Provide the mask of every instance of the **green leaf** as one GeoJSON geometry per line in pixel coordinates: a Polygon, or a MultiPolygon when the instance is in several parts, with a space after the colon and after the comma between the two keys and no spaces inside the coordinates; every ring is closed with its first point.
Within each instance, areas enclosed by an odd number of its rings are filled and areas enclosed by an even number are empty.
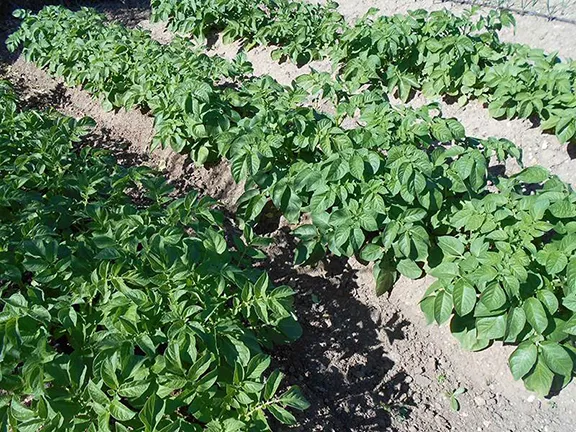
{"type": "Polygon", "coordinates": [[[572,359],[567,351],[559,343],[550,341],[543,341],[540,345],[543,360],[550,370],[560,375],[568,377],[572,376],[574,365],[572,359]]]}
{"type": "Polygon", "coordinates": [[[452,296],[447,292],[442,290],[438,292],[435,298],[434,307],[434,317],[436,321],[439,325],[447,321],[450,317],[452,313],[453,307],[453,303],[452,296]]]}
{"type": "Polygon", "coordinates": [[[409,259],[404,259],[399,262],[397,267],[398,271],[406,277],[412,279],[419,279],[422,275],[422,269],[413,261],[409,259]]]}
{"type": "Polygon", "coordinates": [[[449,128],[444,121],[439,121],[432,124],[431,130],[433,137],[437,140],[442,143],[448,143],[452,141],[452,134],[449,128]]]}
{"type": "Polygon", "coordinates": [[[515,380],[518,380],[528,374],[537,361],[538,353],[536,345],[528,341],[520,344],[510,356],[508,361],[510,369],[515,380]]]}
{"type": "Polygon", "coordinates": [[[504,337],[506,329],[506,315],[497,315],[497,316],[477,318],[476,322],[476,326],[479,338],[492,340],[496,340],[504,337]]]}
{"type": "Polygon", "coordinates": [[[480,301],[491,311],[495,311],[501,308],[506,302],[506,295],[504,291],[501,287],[499,283],[490,283],[485,289],[482,293],[480,297],[480,301]]]}
{"type": "Polygon", "coordinates": [[[426,319],[427,324],[430,324],[435,321],[434,314],[435,296],[424,297],[420,302],[420,307],[426,319]]]}
{"type": "Polygon", "coordinates": [[[559,307],[559,303],[557,298],[555,294],[551,291],[547,290],[539,290],[537,293],[537,297],[544,306],[550,315],[554,315],[557,311],[559,307]]]}
{"type": "Polygon", "coordinates": [[[459,238],[447,236],[443,236],[438,238],[438,242],[440,247],[445,254],[451,256],[462,256],[465,250],[464,244],[458,239],[459,238]]]}
{"type": "Polygon", "coordinates": [[[531,184],[535,184],[543,182],[549,177],[549,171],[543,167],[537,166],[533,166],[524,169],[519,173],[514,176],[517,179],[522,182],[531,184]]]}
{"type": "Polygon", "coordinates": [[[523,308],[519,307],[513,307],[508,312],[506,333],[504,341],[507,342],[514,342],[518,336],[524,328],[526,324],[526,316],[523,308]]]}
{"type": "Polygon", "coordinates": [[[566,285],[567,293],[576,293],[576,257],[572,257],[569,262],[566,269],[566,285]]]}
{"type": "Polygon", "coordinates": [[[451,262],[442,262],[441,264],[434,268],[429,271],[429,274],[439,279],[444,278],[450,279],[455,277],[459,275],[459,268],[457,263],[451,262]]]}
{"type": "Polygon", "coordinates": [[[562,144],[566,143],[570,141],[576,134],[576,121],[569,117],[561,119],[559,123],[556,125],[555,132],[559,139],[562,144]],[[563,121],[566,119],[568,121],[563,121]]]}
{"type": "Polygon", "coordinates": [[[129,383],[124,383],[119,387],[118,392],[121,396],[128,398],[136,398],[142,396],[147,390],[151,383],[145,382],[131,382],[129,383]]]}
{"type": "Polygon", "coordinates": [[[455,283],[453,293],[454,307],[456,311],[459,316],[464,316],[472,312],[476,303],[477,299],[476,291],[473,286],[464,279],[460,279],[455,283]]]}
{"type": "Polygon", "coordinates": [[[160,421],[164,415],[165,409],[165,401],[158,398],[153,393],[147,400],[142,409],[138,415],[139,419],[141,420],[145,427],[145,432],[153,432],[156,428],[160,421]]]}
{"type": "Polygon", "coordinates": [[[554,375],[539,357],[532,372],[524,378],[524,383],[527,389],[535,392],[541,396],[544,397],[548,395],[550,391],[553,381],[554,375]]]}
{"type": "Polygon", "coordinates": [[[107,406],[110,401],[106,394],[94,383],[90,380],[88,383],[86,388],[91,399],[95,402],[103,406],[107,406]]]}
{"type": "Polygon", "coordinates": [[[274,417],[283,424],[292,425],[296,424],[297,422],[294,416],[288,411],[280,406],[276,404],[272,404],[268,406],[268,408],[274,417]]]}
{"type": "Polygon", "coordinates": [[[387,292],[391,290],[395,282],[397,277],[396,272],[385,260],[381,260],[374,265],[374,273],[376,289],[376,295],[380,296],[387,292]]]}
{"type": "Polygon", "coordinates": [[[561,272],[567,266],[568,260],[565,254],[559,251],[551,251],[546,257],[545,264],[546,270],[551,274],[556,274],[561,272]]]}
{"type": "Polygon", "coordinates": [[[285,392],[279,397],[279,400],[282,404],[302,411],[307,409],[310,407],[310,403],[305,399],[299,387],[293,386],[285,392]]]}
{"type": "Polygon", "coordinates": [[[363,180],[364,176],[364,161],[362,157],[356,153],[355,153],[350,160],[350,172],[353,176],[359,180],[363,180]]]}
{"type": "Polygon", "coordinates": [[[378,245],[374,244],[368,244],[360,251],[360,259],[367,262],[373,262],[378,260],[382,258],[384,252],[382,247],[378,245]]]}
{"type": "Polygon", "coordinates": [[[546,314],[545,310],[541,302],[537,298],[531,297],[526,300],[523,305],[523,308],[526,314],[526,319],[535,330],[540,334],[544,333],[547,328],[549,324],[548,318],[546,314]]]}
{"type": "Polygon", "coordinates": [[[131,410],[119,401],[117,400],[113,400],[110,406],[110,412],[112,416],[116,419],[120,421],[127,421],[133,418],[137,414],[131,410]]]}
{"type": "Polygon", "coordinates": [[[270,400],[275,394],[284,376],[280,371],[274,370],[268,378],[265,385],[264,392],[264,396],[263,394],[265,400],[270,400]]]}

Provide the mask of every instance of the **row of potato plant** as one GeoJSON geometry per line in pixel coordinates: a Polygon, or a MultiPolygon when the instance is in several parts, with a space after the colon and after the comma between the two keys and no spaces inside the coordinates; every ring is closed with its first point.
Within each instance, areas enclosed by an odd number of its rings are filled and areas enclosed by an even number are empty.
{"type": "MultiPolygon", "coordinates": [[[[209,141],[194,135],[197,117],[181,110],[178,114],[180,124],[192,123],[195,127],[177,131],[191,147],[207,142],[231,163],[232,174],[237,181],[246,180],[246,193],[240,198],[239,214],[249,222],[257,221],[270,201],[290,222],[299,223],[308,214],[312,223],[299,226],[295,232],[301,238],[296,255],[297,263],[314,263],[328,252],[374,263],[378,294],[390,289],[400,274],[413,279],[429,273],[438,278],[422,303],[425,313],[440,323],[452,318],[452,330],[467,349],[483,349],[496,339],[520,345],[510,361],[515,378],[523,377],[528,388],[547,395],[554,383],[567,384],[573,375],[574,307],[574,250],[569,248],[560,254],[554,248],[573,243],[576,197],[570,187],[540,168],[529,168],[508,179],[496,176],[490,168],[490,160],[520,159],[520,150],[508,141],[495,139],[482,140],[466,137],[463,126],[455,120],[442,118],[433,105],[418,109],[391,106],[380,89],[351,94],[345,84],[321,73],[300,79],[303,86],[283,87],[268,76],[256,78],[246,76],[249,65],[242,59],[242,72],[229,74],[240,65],[196,54],[210,65],[218,64],[222,74],[201,77],[199,69],[172,70],[171,76],[139,74],[142,83],[153,82],[142,98],[140,107],[178,83],[184,103],[194,107],[205,93],[211,96],[201,100],[207,115],[201,117],[203,130],[212,130],[209,141]],[[338,101],[334,118],[303,105],[311,96],[320,93],[338,101]],[[511,274],[498,266],[517,261],[527,270],[511,274]],[[360,110],[359,126],[347,129],[340,125],[360,110]],[[528,210],[537,195],[540,208],[533,216],[528,210]],[[559,254],[564,265],[550,264],[559,254]],[[473,272],[477,267],[486,273],[480,277],[473,272]]],[[[28,14],[20,31],[10,39],[12,44],[23,43],[26,57],[68,78],[71,70],[85,78],[71,82],[84,85],[96,94],[105,94],[111,81],[118,91],[112,105],[123,106],[124,94],[134,92],[133,78],[127,72],[138,57],[142,71],[148,71],[147,58],[154,61],[180,48],[180,57],[194,61],[194,53],[181,41],[166,47],[150,42],[143,32],[122,30],[115,24],[107,34],[102,18],[87,10],[74,14],[61,9],[48,9],[36,17],[28,14]],[[88,42],[99,48],[95,51],[119,72],[103,82],[90,78],[97,71],[85,57],[88,42]],[[129,38],[144,38],[145,54],[141,55],[127,49],[129,38]],[[61,63],[61,52],[64,48],[75,63],[61,63]],[[66,40],[76,41],[71,45],[61,45],[66,40]],[[98,38],[108,35],[107,44],[98,38]],[[44,41],[59,41],[55,46],[44,41]]],[[[156,120],[165,113],[153,110],[156,120]]],[[[182,104],[172,103],[175,112],[182,104]]]]}
{"type": "Polygon", "coordinates": [[[257,2],[242,0],[210,0],[199,3],[195,0],[152,0],[153,19],[167,21],[172,30],[199,36],[222,30],[225,39],[242,40],[248,49],[258,44],[274,46],[273,59],[288,55],[296,64],[322,58],[331,59],[336,72],[354,87],[364,86],[381,87],[407,101],[418,88],[427,96],[447,96],[456,98],[463,105],[473,98],[487,104],[490,114],[496,118],[539,118],[543,130],[552,131],[563,144],[576,138],[576,63],[525,45],[507,43],[500,40],[498,31],[504,27],[515,25],[512,13],[503,11],[477,16],[475,8],[459,16],[445,10],[430,12],[423,10],[411,11],[404,15],[378,16],[378,9],[373,9],[352,25],[347,24],[334,2],[322,5],[290,0],[261,0],[257,2]]]}
{"type": "Polygon", "coordinates": [[[278,370],[268,373],[271,359],[266,353],[273,344],[295,340],[301,331],[292,311],[293,291],[288,287],[272,287],[266,274],[251,266],[263,254],[233,234],[224,234],[225,221],[212,199],[199,197],[196,192],[174,199],[171,186],[148,169],[120,167],[106,152],[81,145],[82,138],[94,124],[90,118],[76,120],[51,113],[19,110],[13,92],[0,82],[0,367],[0,426],[2,430],[27,431],[212,431],[269,430],[268,415],[288,424],[296,421],[287,408],[305,409],[308,405],[296,386],[279,392],[283,376],[278,370]]]}

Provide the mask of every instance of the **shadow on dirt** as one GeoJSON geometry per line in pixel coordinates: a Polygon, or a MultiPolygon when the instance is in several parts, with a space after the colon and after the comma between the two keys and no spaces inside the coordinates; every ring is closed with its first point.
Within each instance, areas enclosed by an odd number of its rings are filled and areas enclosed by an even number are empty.
{"type": "MultiPolygon", "coordinates": [[[[297,291],[295,310],[303,329],[303,337],[294,343],[274,349],[274,356],[278,367],[287,374],[286,383],[299,384],[312,407],[296,416],[300,424],[299,431],[374,431],[395,430],[394,424],[407,418],[410,412],[409,384],[405,372],[390,374],[395,362],[388,357],[382,339],[387,338],[390,343],[404,338],[403,328],[409,323],[397,315],[392,315],[387,322],[381,322],[379,311],[371,308],[358,300],[354,294],[358,288],[356,272],[345,260],[332,257],[324,265],[324,272],[312,271],[303,272],[293,266],[294,240],[287,227],[275,232],[276,242],[269,252],[269,261],[264,265],[276,285],[289,285],[297,291]]],[[[279,426],[273,430],[284,430],[279,426]]]]}
{"type": "Polygon", "coordinates": [[[12,81],[15,93],[21,95],[25,94],[29,97],[19,99],[19,105],[22,110],[27,110],[31,109],[38,110],[44,110],[57,109],[70,103],[70,97],[66,87],[63,83],[58,83],[55,88],[38,92],[36,92],[22,84],[22,82],[17,80],[12,81]]]}
{"type": "Polygon", "coordinates": [[[107,150],[116,160],[117,163],[125,167],[141,166],[145,164],[149,161],[149,156],[146,154],[135,152],[130,150],[132,143],[114,136],[113,132],[107,128],[98,128],[83,138],[82,146],[87,147],[85,146],[107,150]]]}

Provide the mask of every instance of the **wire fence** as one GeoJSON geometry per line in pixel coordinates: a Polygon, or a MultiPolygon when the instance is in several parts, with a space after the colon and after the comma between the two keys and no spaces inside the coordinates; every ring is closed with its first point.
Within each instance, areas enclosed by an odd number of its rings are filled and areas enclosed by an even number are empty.
{"type": "Polygon", "coordinates": [[[492,8],[505,9],[516,13],[543,17],[552,20],[568,22],[576,24],[576,0],[442,0],[443,2],[448,1],[464,4],[483,6],[492,8]]]}

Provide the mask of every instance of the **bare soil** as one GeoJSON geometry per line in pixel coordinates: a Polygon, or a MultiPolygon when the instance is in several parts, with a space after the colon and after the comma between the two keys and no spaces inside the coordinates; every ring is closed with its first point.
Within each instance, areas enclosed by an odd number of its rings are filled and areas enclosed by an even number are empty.
{"type": "MultiPolygon", "coordinates": [[[[301,385],[312,407],[297,417],[301,424],[291,431],[425,431],[572,432],[576,423],[576,387],[574,383],[552,399],[538,399],[511,378],[506,361],[512,347],[497,345],[477,354],[462,351],[446,327],[427,326],[417,304],[430,282],[428,278],[415,281],[400,279],[389,297],[375,297],[371,270],[352,260],[330,259],[315,268],[292,266],[293,239],[286,223],[282,221],[269,235],[275,240],[268,250],[270,258],[263,264],[276,283],[293,286],[297,292],[296,309],[305,333],[299,342],[275,350],[275,363],[287,374],[289,383],[301,385]],[[458,398],[462,408],[457,412],[451,410],[447,393],[463,386],[468,391],[458,398]]],[[[87,115],[96,119],[98,126],[90,140],[93,145],[108,148],[125,164],[145,164],[162,170],[182,189],[194,188],[221,201],[225,209],[233,211],[235,202],[242,192],[242,186],[234,183],[225,162],[206,168],[195,167],[183,156],[168,150],[148,151],[154,127],[152,118],[138,111],[103,112],[98,101],[79,88],[68,88],[31,64],[0,51],[10,64],[4,74],[11,78],[27,105],[55,109],[75,117],[87,115]]],[[[554,136],[543,134],[529,121],[498,121],[490,118],[483,106],[473,103],[464,108],[442,102],[443,112],[462,121],[469,135],[506,137],[524,148],[524,161],[526,165],[541,164],[576,185],[576,166],[573,149],[560,145],[554,136]]],[[[525,43],[576,58],[576,26],[519,15],[517,32],[503,34],[508,40],[525,43]]],[[[341,0],[341,11],[352,20],[374,5],[389,14],[422,7],[430,10],[445,7],[462,11],[462,6],[447,2],[380,0],[341,0]]],[[[112,17],[132,26],[139,24],[151,30],[154,37],[166,43],[172,38],[161,26],[151,25],[145,0],[99,3],[112,17]]],[[[286,63],[278,65],[269,58],[269,49],[258,49],[249,53],[257,74],[268,73],[287,85],[298,75],[309,70],[286,63]]],[[[210,51],[227,56],[233,56],[239,47],[216,41],[210,51]]],[[[15,26],[14,21],[0,20],[0,40],[15,26]]],[[[420,104],[426,101],[419,95],[413,103],[420,104]]],[[[317,63],[315,69],[328,67],[327,63],[317,63]]]]}

